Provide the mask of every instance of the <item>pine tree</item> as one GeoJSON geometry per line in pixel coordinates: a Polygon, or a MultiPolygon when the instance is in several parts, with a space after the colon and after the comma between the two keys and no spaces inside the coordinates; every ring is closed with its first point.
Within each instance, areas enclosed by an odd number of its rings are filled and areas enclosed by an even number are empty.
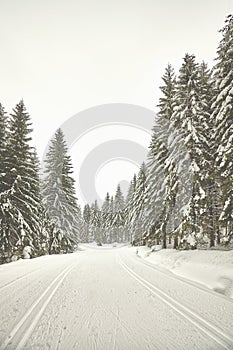
{"type": "Polygon", "coordinates": [[[175,82],[176,82],[174,70],[170,64],[166,68],[163,78],[164,85],[160,87],[162,94],[159,100],[159,111],[154,124],[147,165],[148,169],[147,184],[146,209],[145,213],[144,224],[147,228],[147,239],[153,242],[155,237],[158,244],[162,237],[163,248],[166,248],[167,236],[167,227],[171,214],[171,207],[174,201],[174,197],[176,178],[173,172],[174,165],[173,165],[171,160],[168,160],[169,152],[168,141],[172,138],[173,130],[170,126],[170,121],[174,112],[174,102],[176,89],[175,82]]]}
{"type": "Polygon", "coordinates": [[[114,234],[114,241],[117,242],[121,242],[125,240],[124,233],[124,229],[123,229],[125,222],[124,210],[125,204],[124,197],[121,190],[120,185],[118,184],[114,200],[114,210],[112,218],[112,223],[114,234]]]}
{"type": "Polygon", "coordinates": [[[169,63],[165,70],[165,72],[162,78],[164,85],[161,86],[160,89],[163,95],[160,97],[158,106],[157,107],[159,108],[158,115],[159,117],[167,120],[170,121],[174,111],[174,98],[176,90],[176,79],[174,69],[169,63]]]}
{"type": "Polygon", "coordinates": [[[113,243],[115,238],[115,234],[114,230],[115,230],[113,222],[114,222],[114,218],[115,214],[114,209],[114,198],[112,195],[110,198],[109,212],[106,218],[105,223],[105,227],[107,228],[108,234],[108,239],[109,243],[113,243]]]}
{"type": "Polygon", "coordinates": [[[203,233],[202,243],[199,239],[199,243],[205,244],[209,239],[210,243],[210,247],[214,245],[215,235],[215,231],[218,235],[219,230],[216,219],[218,215],[218,190],[217,179],[215,169],[215,161],[214,157],[215,151],[215,142],[213,138],[214,130],[211,118],[212,109],[211,107],[215,94],[214,84],[212,76],[212,73],[205,62],[202,62],[198,69],[199,83],[199,104],[201,109],[201,113],[199,117],[199,135],[201,142],[197,143],[199,157],[197,157],[197,163],[200,170],[199,183],[199,189],[200,195],[198,203],[199,207],[200,216],[199,220],[203,233]]]}
{"type": "Polygon", "coordinates": [[[133,215],[132,214],[133,202],[134,194],[136,189],[136,185],[137,177],[135,173],[130,183],[127,194],[125,202],[125,231],[127,236],[126,241],[132,242],[132,237],[133,231],[131,226],[132,222],[133,215]]]}
{"type": "Polygon", "coordinates": [[[102,238],[101,221],[101,212],[99,208],[97,200],[95,200],[95,201],[91,206],[91,217],[90,221],[91,225],[91,239],[92,243],[93,241],[97,242],[97,244],[101,245],[103,240],[102,238]]]}
{"type": "Polygon", "coordinates": [[[91,209],[88,203],[84,206],[83,213],[82,228],[81,233],[82,231],[81,239],[80,237],[81,242],[89,242],[90,229],[91,213],[91,209]]]}
{"type": "Polygon", "coordinates": [[[218,47],[217,54],[217,62],[214,71],[214,76],[216,84],[216,92],[217,96],[212,106],[213,110],[212,118],[215,128],[214,137],[217,148],[215,153],[216,165],[220,189],[221,203],[221,213],[219,218],[219,222],[225,229],[226,240],[229,242],[233,234],[233,181],[232,151],[233,153],[233,127],[232,123],[233,117],[233,52],[233,15],[229,15],[225,21],[225,25],[221,31],[223,37],[218,47]]]}
{"type": "Polygon", "coordinates": [[[30,118],[22,100],[16,106],[9,121],[9,130],[7,134],[7,151],[5,156],[6,172],[4,183],[4,191],[1,197],[4,203],[2,213],[1,211],[2,237],[1,244],[4,248],[5,254],[9,260],[14,254],[16,257],[23,256],[25,247],[29,246],[31,251],[31,255],[37,255],[40,248],[40,240],[39,236],[40,232],[40,216],[41,200],[39,190],[38,170],[35,161],[35,152],[33,148],[30,144],[31,138],[31,125],[30,118]]]}
{"type": "Polygon", "coordinates": [[[58,128],[51,142],[45,161],[46,165],[45,174],[42,184],[42,191],[43,203],[46,209],[46,213],[54,225],[54,227],[60,232],[57,234],[61,252],[73,251],[74,247],[79,241],[79,237],[81,224],[80,211],[75,194],[75,188],[74,186],[75,182],[72,176],[73,170],[70,157],[68,154],[68,150],[62,130],[58,128]]]}
{"type": "Polygon", "coordinates": [[[1,166],[0,175],[0,193],[3,193],[5,189],[6,185],[5,183],[6,169],[6,165],[7,145],[7,118],[6,113],[2,105],[0,103],[0,168],[1,166]]]}
{"type": "Polygon", "coordinates": [[[110,196],[108,192],[107,193],[105,199],[102,205],[101,212],[101,220],[102,232],[103,242],[105,243],[109,242],[108,225],[109,219],[109,215],[111,215],[110,210],[110,196]]]}
{"type": "MultiPolygon", "coordinates": [[[[184,220],[180,228],[180,233],[183,243],[195,246],[198,239],[200,239],[201,233],[201,225],[199,221],[200,215],[201,183],[200,182],[201,174],[200,161],[203,157],[203,144],[205,141],[203,135],[203,129],[202,120],[203,110],[200,97],[200,83],[199,66],[195,61],[195,56],[193,55],[186,54],[182,65],[180,69],[180,73],[177,82],[177,92],[175,96],[176,102],[175,110],[171,119],[176,127],[181,131],[183,140],[184,148],[187,148],[191,162],[189,168],[186,167],[186,172],[192,174],[193,181],[192,185],[189,207],[185,214],[184,220]]],[[[181,194],[183,197],[184,193],[181,194]]]]}
{"type": "Polygon", "coordinates": [[[6,191],[6,178],[7,166],[6,162],[7,148],[7,117],[4,108],[0,103],[0,263],[4,261],[4,255],[8,256],[9,245],[8,242],[9,237],[7,237],[8,233],[6,214],[8,207],[8,194],[6,191]]]}
{"type": "Polygon", "coordinates": [[[131,225],[133,240],[138,240],[142,241],[142,239],[144,232],[145,228],[143,224],[144,222],[145,205],[146,201],[147,189],[147,169],[145,163],[142,163],[137,177],[135,190],[133,194],[133,198],[131,212],[131,225]]]}

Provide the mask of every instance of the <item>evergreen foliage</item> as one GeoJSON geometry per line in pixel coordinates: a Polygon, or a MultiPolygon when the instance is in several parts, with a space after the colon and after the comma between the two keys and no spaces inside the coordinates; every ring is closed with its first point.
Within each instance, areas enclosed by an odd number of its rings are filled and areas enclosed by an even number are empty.
{"type": "MultiPolygon", "coordinates": [[[[40,229],[40,219],[41,201],[39,185],[38,165],[36,159],[35,151],[31,144],[31,126],[30,117],[27,112],[23,101],[19,101],[9,118],[8,127],[2,130],[5,134],[2,141],[5,145],[2,150],[5,154],[0,158],[4,168],[1,190],[1,241],[0,243],[2,260],[9,261],[13,256],[22,258],[25,247],[29,246],[33,256],[37,255],[40,250],[40,241],[39,237],[40,229]]],[[[3,122],[4,114],[1,110],[1,122],[3,122]]]]}
{"type": "Polygon", "coordinates": [[[210,71],[206,63],[197,63],[194,54],[185,54],[177,79],[170,63],[166,68],[161,89],[162,96],[159,100],[158,109],[152,133],[152,138],[146,164],[142,165],[138,175],[131,181],[125,203],[124,211],[112,210],[107,216],[103,215],[104,226],[107,221],[108,232],[113,231],[117,221],[124,228],[117,240],[127,240],[137,244],[161,244],[164,249],[169,244],[184,249],[230,244],[233,236],[233,168],[232,158],[233,148],[233,16],[229,15],[222,30],[222,39],[218,47],[215,67],[210,71]]]}
{"type": "Polygon", "coordinates": [[[81,218],[80,209],[77,203],[74,184],[75,182],[72,176],[73,170],[70,155],[69,157],[67,147],[62,130],[58,128],[51,142],[45,161],[46,165],[45,174],[42,185],[42,192],[43,202],[46,212],[52,223],[59,232],[56,235],[58,241],[62,252],[72,251],[74,247],[79,241],[81,218]]]}
{"type": "Polygon", "coordinates": [[[30,117],[22,100],[8,117],[0,103],[0,263],[15,260],[21,257],[31,257],[47,254],[72,252],[79,241],[86,242],[96,241],[100,245],[104,243],[127,242],[152,245],[159,244],[164,248],[171,246],[182,249],[193,249],[201,247],[227,246],[231,245],[233,234],[233,61],[233,16],[229,14],[221,31],[222,38],[217,50],[216,63],[211,72],[205,62],[197,63],[194,54],[186,54],[176,78],[172,65],[168,64],[162,77],[161,96],[158,103],[158,112],[155,117],[148,157],[130,183],[126,199],[118,185],[114,197],[107,193],[101,209],[96,201],[90,205],[85,204],[82,215],[75,194],[75,182],[72,176],[74,170],[62,130],[58,128],[51,142],[46,158],[46,168],[41,180],[39,174],[40,167],[36,151],[32,145],[30,117]]]}

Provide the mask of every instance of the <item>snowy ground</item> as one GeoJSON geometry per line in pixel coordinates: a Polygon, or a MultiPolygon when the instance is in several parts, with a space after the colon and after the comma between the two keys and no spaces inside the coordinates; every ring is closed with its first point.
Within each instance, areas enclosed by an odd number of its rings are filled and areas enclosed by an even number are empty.
{"type": "Polygon", "coordinates": [[[227,296],[233,299],[233,251],[196,250],[192,251],[179,251],[170,249],[152,252],[148,247],[142,247],[138,248],[132,248],[133,253],[137,251],[138,256],[144,259],[146,263],[154,264],[158,267],[168,269],[173,273],[180,276],[204,285],[205,286],[211,289],[227,296]]]}
{"type": "Polygon", "coordinates": [[[72,349],[89,350],[93,349],[108,350],[114,349],[131,350],[157,349],[198,350],[233,349],[233,300],[204,286],[177,276],[147,260],[153,258],[140,259],[135,253],[135,249],[126,247],[109,249],[83,246],[81,251],[71,255],[50,256],[29,260],[24,260],[0,266],[0,349],[16,350],[23,349],[72,349]]]}

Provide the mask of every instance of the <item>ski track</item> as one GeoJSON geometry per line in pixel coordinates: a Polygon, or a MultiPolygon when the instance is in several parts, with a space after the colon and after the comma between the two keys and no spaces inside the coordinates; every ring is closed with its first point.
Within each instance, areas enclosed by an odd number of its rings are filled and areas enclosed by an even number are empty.
{"type": "Polygon", "coordinates": [[[9,282],[4,285],[0,286],[0,291],[4,290],[6,288],[11,286],[17,282],[18,282],[24,279],[25,278],[26,278],[38,271],[42,269],[39,268],[37,269],[36,269],[19,277],[15,279],[14,280],[9,282]]]}
{"type": "Polygon", "coordinates": [[[167,293],[171,297],[179,302],[180,300],[191,310],[198,313],[199,315],[205,319],[209,319],[211,323],[225,331],[233,338],[233,334],[232,330],[233,324],[233,304],[231,299],[197,283],[175,275],[172,272],[150,264],[131,254],[120,254],[126,259],[128,264],[134,271],[139,273],[140,276],[142,276],[167,293]]]}
{"type": "Polygon", "coordinates": [[[142,265],[146,266],[153,270],[157,271],[170,278],[179,281],[183,282],[185,284],[189,285],[198,289],[208,294],[211,294],[218,298],[220,298],[229,303],[233,304],[233,299],[229,298],[224,295],[210,289],[204,286],[197,282],[192,281],[180,276],[175,274],[170,271],[157,266],[154,264],[144,260],[144,259],[139,256],[136,256],[137,261],[142,265]]]}
{"type": "Polygon", "coordinates": [[[204,319],[194,312],[178,302],[176,300],[165,293],[157,287],[152,284],[136,273],[125,264],[118,255],[119,264],[131,277],[137,281],[147,289],[153,294],[173,309],[179,314],[193,324],[224,348],[224,349],[231,350],[233,349],[233,338],[229,336],[229,335],[225,333],[219,328],[212,324],[208,321],[204,319]]]}
{"type": "MultiPolygon", "coordinates": [[[[8,291],[7,286],[16,286],[15,293],[13,287],[5,302],[13,306],[19,300],[21,305],[28,293],[32,293],[26,306],[22,307],[14,320],[4,327],[0,327],[0,335],[6,334],[0,342],[0,350],[27,350],[31,349],[80,350],[158,350],[162,349],[173,350],[210,350],[233,349],[233,338],[225,326],[228,315],[225,319],[221,329],[213,323],[207,312],[207,318],[197,314],[199,310],[192,310],[187,302],[196,296],[200,303],[201,291],[194,284],[191,292],[182,278],[183,286],[175,283],[176,276],[170,279],[170,274],[158,275],[160,283],[162,278],[166,282],[161,289],[154,285],[156,270],[133,257],[124,248],[120,250],[96,250],[92,249],[67,256],[59,256],[52,258],[34,259],[33,270],[2,286],[1,291],[8,291]],[[166,286],[169,282],[171,289],[177,288],[175,295],[166,293],[166,286]],[[188,293],[185,305],[181,304],[182,296],[182,287],[188,293]],[[28,277],[27,288],[23,289],[19,282],[28,277]],[[38,289],[36,283],[39,276],[38,289]],[[142,264],[146,268],[139,268],[142,264]]],[[[8,306],[4,304],[2,317],[0,311],[0,321],[6,319],[8,306]]],[[[228,306],[226,298],[220,300],[218,305],[224,308],[228,306]]],[[[7,275],[7,266],[4,275],[6,279],[15,274],[14,268],[9,269],[13,275],[7,275]]],[[[26,271],[18,264],[17,269],[19,274],[26,271]]],[[[211,293],[209,298],[214,301],[214,297],[211,293]]],[[[32,268],[30,261],[27,268],[32,268]]]]}
{"type": "Polygon", "coordinates": [[[73,266],[67,266],[62,272],[58,274],[44,291],[41,295],[33,304],[26,313],[14,327],[8,336],[5,340],[0,346],[0,350],[4,350],[8,348],[9,344],[12,348],[12,343],[15,337],[20,330],[22,332],[21,328],[24,328],[23,336],[19,343],[13,348],[16,350],[23,350],[25,345],[28,340],[45,309],[48,304],[57,290],[68,274],[73,268],[73,266]],[[29,317],[34,313],[33,320],[28,322],[29,317]],[[37,306],[40,306],[40,312],[35,312],[38,310],[35,310],[37,306]],[[52,291],[49,294],[48,292],[52,289],[52,291]],[[45,299],[43,302],[43,297],[45,299]]]}

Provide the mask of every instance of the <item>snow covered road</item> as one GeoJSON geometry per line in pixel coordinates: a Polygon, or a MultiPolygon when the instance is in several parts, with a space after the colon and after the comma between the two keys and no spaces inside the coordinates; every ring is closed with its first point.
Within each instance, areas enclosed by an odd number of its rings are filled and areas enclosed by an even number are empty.
{"type": "Polygon", "coordinates": [[[149,264],[136,256],[127,248],[120,249],[89,249],[69,255],[47,256],[31,260],[25,260],[0,266],[0,349],[16,350],[25,349],[78,349],[85,350],[98,349],[103,350],[120,349],[124,350],[165,349],[189,350],[196,349],[204,350],[233,349],[233,303],[231,299],[211,291],[149,264]]]}

